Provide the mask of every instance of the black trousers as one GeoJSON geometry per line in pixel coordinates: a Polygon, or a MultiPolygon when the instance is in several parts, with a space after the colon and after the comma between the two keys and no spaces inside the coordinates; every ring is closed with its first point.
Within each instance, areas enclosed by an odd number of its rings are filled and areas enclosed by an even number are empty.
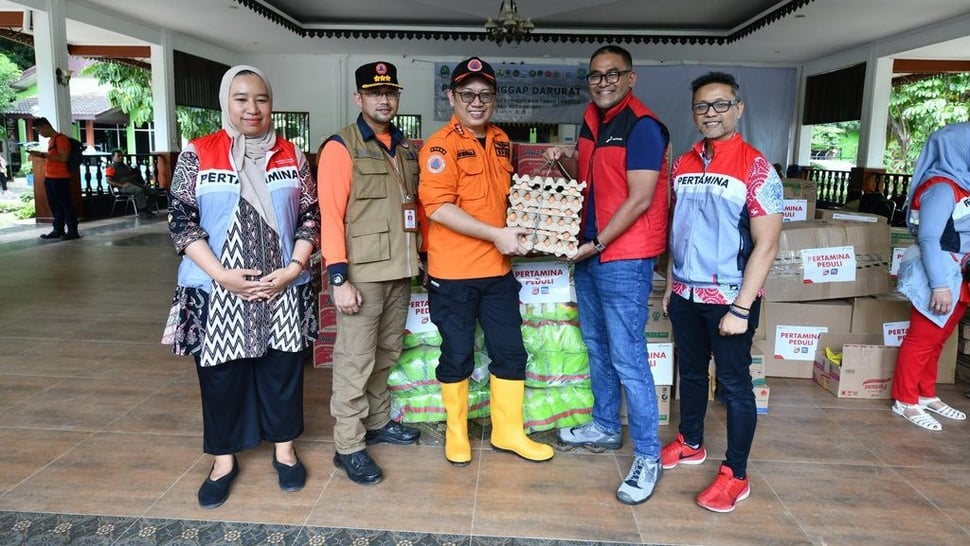
{"type": "Polygon", "coordinates": [[[277,443],[293,440],[303,432],[303,389],[304,373],[302,352],[286,352],[269,349],[264,357],[231,361],[215,366],[201,367],[196,356],[196,366],[200,387],[204,424],[203,452],[213,455],[232,454],[258,446],[262,440],[277,443]]]}
{"type": "Polygon", "coordinates": [[[474,342],[476,321],[481,325],[485,338],[485,344],[491,361],[489,372],[504,380],[524,380],[527,357],[521,334],[521,316],[519,308],[519,292],[521,285],[510,272],[505,276],[473,279],[451,280],[431,278],[429,282],[429,307],[431,320],[437,327],[442,337],[441,354],[436,372],[437,379],[443,383],[454,383],[468,378],[474,370],[474,342]]]}
{"type": "Polygon", "coordinates": [[[71,182],[69,178],[46,178],[44,183],[49,207],[53,217],[52,231],[64,234],[66,228],[68,233],[76,233],[78,228],[78,217],[71,197],[70,186],[71,182]]]}

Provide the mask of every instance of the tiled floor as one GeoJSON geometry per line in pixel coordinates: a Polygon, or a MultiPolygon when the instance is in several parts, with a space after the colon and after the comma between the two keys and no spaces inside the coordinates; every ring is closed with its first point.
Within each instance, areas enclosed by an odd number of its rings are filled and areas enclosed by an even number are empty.
{"type": "MultiPolygon", "coordinates": [[[[615,454],[561,453],[549,464],[532,464],[490,449],[479,432],[473,465],[455,469],[444,460],[438,434],[428,430],[421,446],[377,446],[372,453],[385,469],[386,481],[372,488],[355,485],[333,467],[328,370],[309,368],[306,385],[306,431],[297,444],[311,475],[301,492],[285,494],[277,488],[269,445],[240,455],[241,473],[226,504],[217,510],[199,510],[194,496],[212,461],[200,452],[201,423],[196,382],[191,359],[174,357],[159,340],[174,282],[176,261],[163,220],[141,222],[128,218],[83,225],[81,241],[41,243],[39,229],[0,239],[0,543],[147,544],[545,544],[558,541],[687,544],[970,544],[970,423],[946,422],[942,433],[924,432],[889,413],[887,401],[839,400],[807,380],[771,379],[770,414],[761,417],[750,465],[752,495],[732,514],[715,514],[696,507],[694,497],[716,473],[718,459],[666,472],[652,501],[632,508],[616,502],[613,492],[632,461],[629,446],[615,454]]],[[[707,443],[713,455],[725,450],[724,411],[716,402],[709,411],[707,443]]],[[[956,407],[970,411],[964,385],[941,385],[941,394],[956,407]]],[[[661,428],[662,441],[677,433],[674,425],[661,428]]]]}

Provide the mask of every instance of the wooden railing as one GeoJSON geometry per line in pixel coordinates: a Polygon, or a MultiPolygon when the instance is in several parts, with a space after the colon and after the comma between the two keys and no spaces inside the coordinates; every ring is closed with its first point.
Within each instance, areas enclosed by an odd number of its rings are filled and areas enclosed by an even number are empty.
{"type": "MultiPolygon", "coordinates": [[[[105,170],[111,163],[110,155],[88,155],[83,158],[80,170],[81,192],[84,199],[109,194],[105,170]]],[[[160,189],[158,164],[160,156],[149,154],[127,154],[125,158],[125,163],[139,170],[149,187],[156,189],[160,189]]]]}
{"type": "Polygon", "coordinates": [[[880,169],[856,168],[850,171],[842,171],[811,168],[804,168],[800,176],[816,182],[818,187],[817,195],[818,207],[823,208],[844,206],[851,198],[856,198],[863,193],[876,192],[882,193],[885,197],[900,204],[905,200],[911,179],[911,174],[897,173],[887,173],[880,169]]]}

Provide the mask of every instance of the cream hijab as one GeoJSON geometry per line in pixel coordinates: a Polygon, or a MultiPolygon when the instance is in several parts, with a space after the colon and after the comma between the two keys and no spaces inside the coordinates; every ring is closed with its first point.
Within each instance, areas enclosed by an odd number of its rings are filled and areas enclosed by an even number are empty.
{"type": "Polygon", "coordinates": [[[269,192],[265,182],[265,155],[275,145],[276,139],[275,129],[271,121],[266,132],[262,135],[251,137],[244,135],[233,125],[228,112],[230,90],[233,79],[242,72],[251,72],[263,80],[272,101],[272,88],[270,82],[259,69],[246,65],[238,65],[231,68],[224,74],[220,86],[219,96],[221,111],[222,127],[232,139],[231,154],[235,168],[240,176],[240,196],[254,207],[265,221],[279,234],[279,231],[269,192]]]}

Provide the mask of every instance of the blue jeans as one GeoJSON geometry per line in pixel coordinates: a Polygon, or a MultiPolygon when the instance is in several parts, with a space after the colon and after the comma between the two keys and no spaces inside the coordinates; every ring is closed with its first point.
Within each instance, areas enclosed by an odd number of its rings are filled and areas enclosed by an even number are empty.
{"type": "Polygon", "coordinates": [[[720,336],[718,329],[719,322],[730,306],[693,302],[673,294],[668,309],[675,339],[690,340],[678,345],[678,362],[680,389],[680,420],[679,430],[688,444],[695,445],[703,443],[709,381],[708,370],[711,355],[715,360],[716,378],[720,385],[717,397],[726,405],[727,449],[724,464],[732,469],[735,476],[741,478],[746,476],[746,467],[757,424],[757,412],[750,371],[752,342],[760,314],[761,299],[757,298],[750,306],[748,329],[745,333],[731,336],[720,336]]]}
{"type": "Polygon", "coordinates": [[[575,265],[575,285],[577,294],[581,332],[588,351],[591,382],[594,399],[592,415],[594,425],[603,432],[613,434],[622,431],[619,415],[621,400],[621,386],[626,400],[629,429],[635,455],[658,460],[661,447],[658,434],[658,410],[655,386],[649,364],[644,333],[647,317],[647,300],[651,289],[654,259],[633,259],[600,263],[598,255],[575,265]]]}

